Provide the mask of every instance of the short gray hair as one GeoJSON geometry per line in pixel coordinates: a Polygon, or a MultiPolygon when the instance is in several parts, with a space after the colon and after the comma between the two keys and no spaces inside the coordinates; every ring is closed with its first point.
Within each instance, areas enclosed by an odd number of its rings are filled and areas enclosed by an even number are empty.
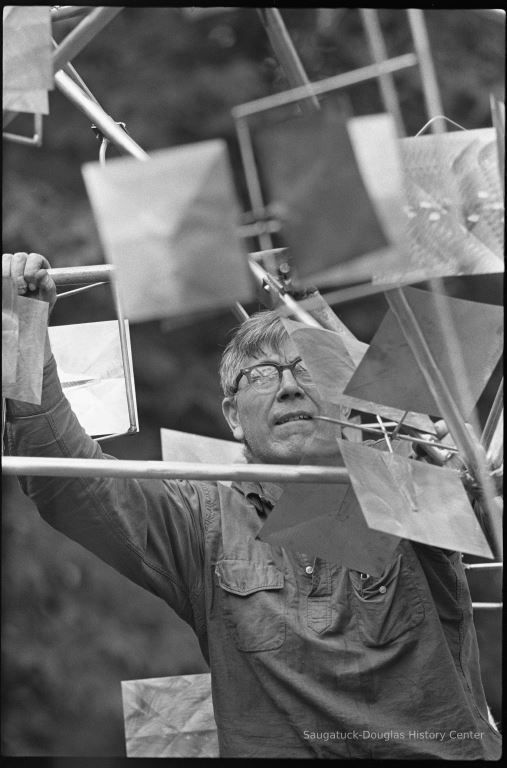
{"type": "Polygon", "coordinates": [[[227,345],[222,355],[219,371],[222,389],[225,396],[229,396],[235,393],[235,381],[241,369],[250,358],[257,357],[262,353],[266,354],[270,349],[278,349],[287,338],[288,334],[277,311],[271,310],[264,310],[254,314],[237,327],[234,335],[227,345]]]}

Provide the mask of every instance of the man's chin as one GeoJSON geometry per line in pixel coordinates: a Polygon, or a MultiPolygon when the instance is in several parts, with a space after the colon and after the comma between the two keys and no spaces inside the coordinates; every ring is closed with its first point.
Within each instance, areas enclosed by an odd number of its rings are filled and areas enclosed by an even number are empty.
{"type": "MultiPolygon", "coordinates": [[[[265,449],[254,451],[246,443],[244,449],[246,460],[250,463],[273,464],[302,464],[309,463],[316,464],[321,456],[326,455],[320,442],[315,442],[313,437],[306,440],[300,440],[285,444],[281,446],[275,446],[268,450],[265,449]]],[[[335,440],[334,445],[334,453],[336,453],[337,448],[335,440]]]]}

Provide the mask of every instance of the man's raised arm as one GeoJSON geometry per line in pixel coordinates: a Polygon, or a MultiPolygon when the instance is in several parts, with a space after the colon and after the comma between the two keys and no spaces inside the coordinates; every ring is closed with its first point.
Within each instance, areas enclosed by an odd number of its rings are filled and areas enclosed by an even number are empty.
{"type": "MultiPolygon", "coordinates": [[[[189,595],[199,587],[202,571],[203,536],[201,518],[202,500],[198,484],[152,480],[147,481],[125,478],[101,478],[32,476],[20,478],[23,491],[31,497],[43,518],[54,527],[80,543],[132,580],[163,598],[185,619],[192,623],[192,608],[189,595]]],[[[48,338],[46,334],[42,398],[40,406],[15,400],[7,400],[7,440],[9,453],[19,456],[90,458],[113,459],[103,453],[98,442],[89,437],[78,421],[62,391],[48,338]]],[[[14,278],[19,294],[48,302],[51,312],[56,300],[56,286],[48,271],[49,261],[38,253],[3,254],[2,262],[3,276],[14,278]]]]}

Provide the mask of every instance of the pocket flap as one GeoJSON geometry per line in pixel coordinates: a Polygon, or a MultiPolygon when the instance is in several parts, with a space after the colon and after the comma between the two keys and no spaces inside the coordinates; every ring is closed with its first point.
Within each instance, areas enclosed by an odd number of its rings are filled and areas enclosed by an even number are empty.
{"type": "Polygon", "coordinates": [[[247,595],[260,590],[266,590],[281,589],[284,584],[284,574],[273,564],[256,564],[248,561],[225,559],[216,563],[215,571],[218,577],[220,586],[227,591],[239,595],[247,595]]]}

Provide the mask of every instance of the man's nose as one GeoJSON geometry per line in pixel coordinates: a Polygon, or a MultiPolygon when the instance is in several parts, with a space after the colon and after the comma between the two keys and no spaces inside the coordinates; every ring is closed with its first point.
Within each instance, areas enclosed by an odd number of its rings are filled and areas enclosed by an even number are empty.
{"type": "Polygon", "coordinates": [[[297,398],[304,398],[305,394],[304,391],[290,369],[286,369],[282,371],[282,375],[277,393],[277,399],[282,400],[287,399],[292,397],[297,398]]]}

